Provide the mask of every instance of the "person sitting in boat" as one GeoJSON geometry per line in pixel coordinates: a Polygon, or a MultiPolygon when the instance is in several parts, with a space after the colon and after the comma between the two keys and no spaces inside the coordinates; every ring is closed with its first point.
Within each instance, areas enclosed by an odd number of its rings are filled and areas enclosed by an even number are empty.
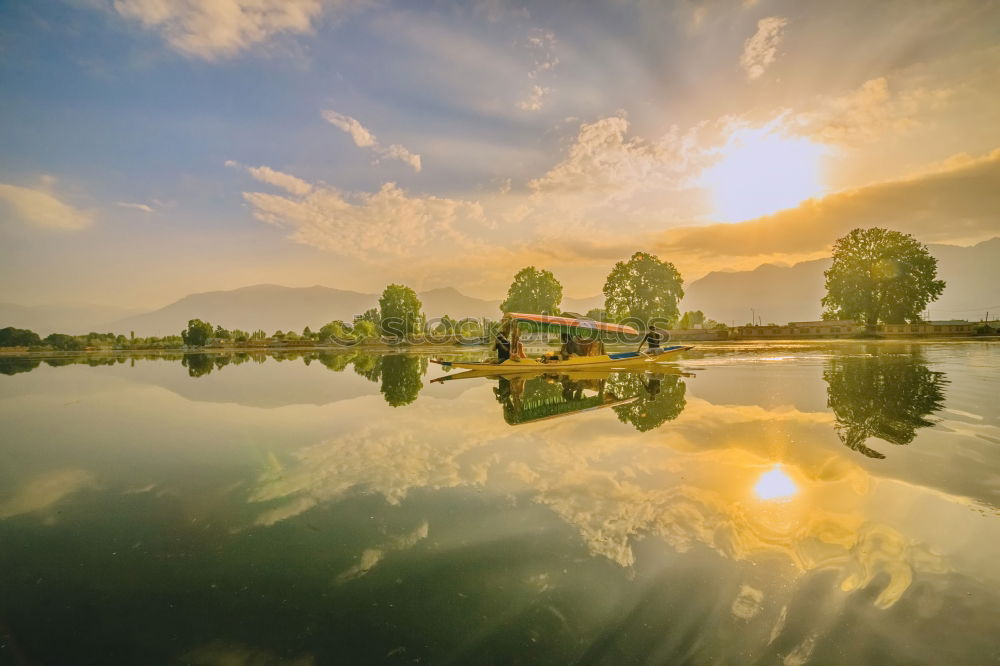
{"type": "Polygon", "coordinates": [[[494,345],[494,349],[497,351],[498,359],[498,363],[502,363],[507,360],[511,359],[518,360],[525,358],[524,346],[520,339],[520,329],[515,325],[513,326],[505,326],[498,331],[494,345]]]}
{"type": "Polygon", "coordinates": [[[562,345],[560,354],[563,360],[579,356],[599,356],[605,354],[604,344],[602,340],[590,337],[576,336],[566,333],[562,333],[562,345]]]}
{"type": "Polygon", "coordinates": [[[501,363],[509,359],[511,355],[511,343],[502,330],[497,333],[494,345],[494,348],[497,353],[498,362],[501,363]]]}
{"type": "MultiPolygon", "coordinates": [[[[648,352],[656,352],[660,351],[660,347],[663,340],[663,335],[655,328],[654,324],[650,323],[646,334],[643,340],[643,343],[648,343],[648,352]]],[[[640,343],[640,351],[642,345],[640,343]]]]}

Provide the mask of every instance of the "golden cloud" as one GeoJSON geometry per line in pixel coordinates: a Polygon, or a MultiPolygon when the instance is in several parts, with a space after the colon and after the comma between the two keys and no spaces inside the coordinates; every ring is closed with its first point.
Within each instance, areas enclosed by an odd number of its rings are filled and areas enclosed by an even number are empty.
{"type": "Polygon", "coordinates": [[[668,255],[693,255],[702,260],[718,260],[725,257],[770,257],[783,256],[788,259],[812,258],[818,252],[825,253],[836,239],[856,227],[882,226],[913,234],[922,241],[978,241],[1000,233],[1000,221],[997,217],[1000,203],[1000,148],[980,159],[952,161],[952,168],[840,192],[817,199],[810,199],[793,208],[739,223],[676,228],[660,235],[656,242],[658,251],[668,255]]]}

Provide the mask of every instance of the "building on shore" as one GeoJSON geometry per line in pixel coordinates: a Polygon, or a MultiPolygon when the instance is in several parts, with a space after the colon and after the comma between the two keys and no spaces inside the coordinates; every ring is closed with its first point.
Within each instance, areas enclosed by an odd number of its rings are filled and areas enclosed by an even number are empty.
{"type": "MultiPolygon", "coordinates": [[[[835,338],[853,337],[866,333],[865,326],[850,320],[792,322],[782,326],[776,325],[738,326],[730,329],[730,338],[739,339],[835,338]]],[[[878,325],[873,333],[881,336],[894,337],[950,337],[975,335],[985,324],[963,320],[949,320],[945,321],[926,321],[914,323],[878,325]]]]}
{"type": "Polygon", "coordinates": [[[705,329],[701,328],[689,329],[671,329],[667,331],[669,341],[702,341],[725,340],[730,338],[730,329],[724,327],[720,328],[705,329]]]}
{"type": "Polygon", "coordinates": [[[730,338],[769,338],[773,339],[788,338],[827,338],[850,337],[865,332],[864,326],[850,320],[831,320],[823,321],[791,322],[785,325],[758,325],[738,326],[730,329],[730,338]]]}

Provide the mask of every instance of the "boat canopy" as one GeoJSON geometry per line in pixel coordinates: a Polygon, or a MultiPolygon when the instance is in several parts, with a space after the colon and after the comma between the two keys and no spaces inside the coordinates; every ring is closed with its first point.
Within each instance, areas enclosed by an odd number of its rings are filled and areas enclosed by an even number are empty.
{"type": "Polygon", "coordinates": [[[521,323],[527,323],[535,325],[539,330],[561,330],[570,329],[576,331],[599,331],[632,335],[639,334],[632,326],[597,321],[592,319],[565,317],[535,314],[529,314],[510,312],[503,317],[521,323]]]}

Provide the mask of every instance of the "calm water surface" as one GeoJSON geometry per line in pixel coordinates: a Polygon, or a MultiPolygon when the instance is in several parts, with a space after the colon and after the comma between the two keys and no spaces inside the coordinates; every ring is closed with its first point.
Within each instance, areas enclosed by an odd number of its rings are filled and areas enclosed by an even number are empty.
{"type": "Polygon", "coordinates": [[[196,355],[142,359],[0,359],[0,664],[668,663],[703,664],[986,664],[1000,661],[1000,346],[987,342],[873,343],[705,344],[653,372],[430,381],[446,373],[419,355],[336,353],[274,356],[196,355]]]}

